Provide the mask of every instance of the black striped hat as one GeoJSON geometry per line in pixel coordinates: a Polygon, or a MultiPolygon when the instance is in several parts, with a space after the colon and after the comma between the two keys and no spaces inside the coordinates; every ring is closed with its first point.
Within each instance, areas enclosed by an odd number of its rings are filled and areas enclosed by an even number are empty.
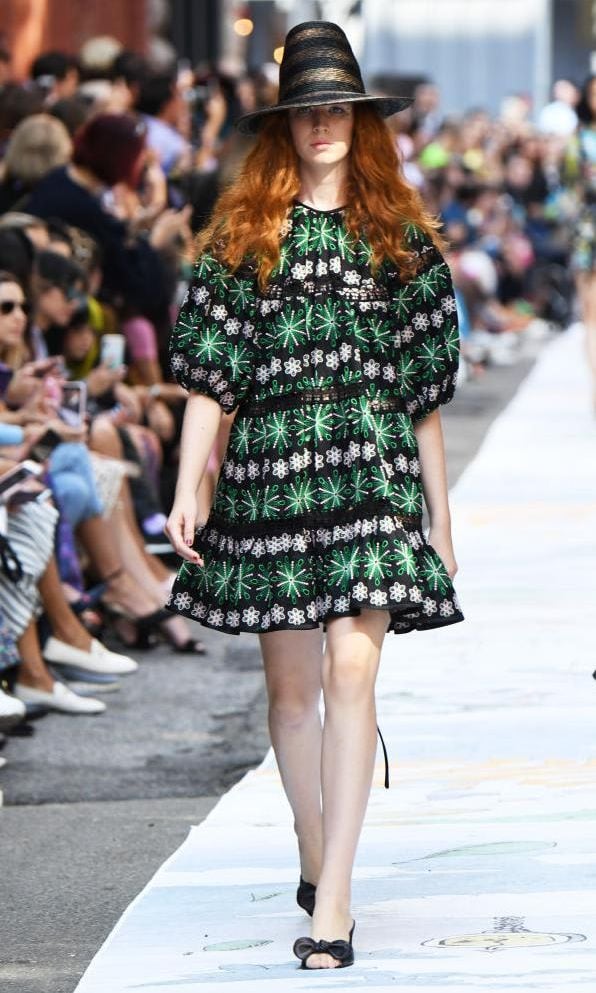
{"type": "Polygon", "coordinates": [[[372,103],[382,116],[387,117],[409,106],[412,102],[412,98],[400,97],[378,97],[366,94],[360,69],[344,31],[334,23],[322,21],[308,21],[295,26],[287,34],[280,71],[278,104],[243,116],[236,123],[238,130],[246,134],[255,134],[262,120],[272,113],[298,107],[342,103],[372,103]]]}

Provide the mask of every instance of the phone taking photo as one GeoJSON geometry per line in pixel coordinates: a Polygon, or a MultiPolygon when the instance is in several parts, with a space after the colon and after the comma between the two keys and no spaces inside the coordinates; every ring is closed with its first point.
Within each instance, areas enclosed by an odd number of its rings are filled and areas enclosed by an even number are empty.
{"type": "Polygon", "coordinates": [[[0,477],[0,504],[7,504],[23,486],[29,479],[38,477],[42,471],[41,467],[36,462],[29,460],[28,459],[4,473],[0,477]]]}
{"type": "Polygon", "coordinates": [[[111,369],[120,369],[125,363],[125,339],[124,335],[118,334],[105,334],[101,337],[100,346],[100,360],[101,364],[111,369]]]}
{"type": "Polygon", "coordinates": [[[84,423],[87,405],[87,384],[83,381],[74,381],[64,383],[61,389],[62,393],[61,404],[59,411],[59,415],[64,422],[74,428],[78,428],[82,427],[84,423]]]}

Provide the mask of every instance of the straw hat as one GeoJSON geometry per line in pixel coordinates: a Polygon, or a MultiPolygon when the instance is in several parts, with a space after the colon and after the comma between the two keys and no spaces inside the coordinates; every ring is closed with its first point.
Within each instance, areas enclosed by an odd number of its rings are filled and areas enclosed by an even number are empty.
{"type": "Polygon", "coordinates": [[[401,97],[378,97],[366,93],[360,69],[344,31],[334,23],[322,21],[308,21],[297,25],[290,30],[286,38],[283,58],[280,66],[278,103],[265,109],[242,116],[236,123],[238,130],[245,134],[255,134],[264,118],[273,113],[299,107],[343,103],[371,103],[384,118],[408,107],[413,102],[411,98],[401,97]]]}

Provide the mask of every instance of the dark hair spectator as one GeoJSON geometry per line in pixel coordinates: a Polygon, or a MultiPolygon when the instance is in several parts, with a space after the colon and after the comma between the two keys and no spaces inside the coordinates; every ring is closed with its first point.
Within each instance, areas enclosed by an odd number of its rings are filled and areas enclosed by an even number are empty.
{"type": "Polygon", "coordinates": [[[36,58],[31,66],[30,75],[44,93],[48,103],[52,103],[59,99],[72,97],[76,91],[80,78],[80,66],[76,57],[64,52],[55,50],[43,53],[36,58]]]}
{"type": "Polygon", "coordinates": [[[139,112],[157,118],[176,95],[176,78],[169,74],[152,74],[142,81],[136,107],[139,112]]]}
{"type": "Polygon", "coordinates": [[[0,145],[4,145],[17,125],[25,118],[33,114],[41,113],[44,108],[44,96],[36,87],[28,88],[16,83],[8,83],[0,89],[0,145]]]}
{"type": "Polygon", "coordinates": [[[580,98],[576,111],[578,118],[581,123],[589,125],[593,123],[595,116],[593,104],[595,100],[590,100],[591,91],[596,83],[596,74],[590,74],[585,80],[582,86],[580,98]]]}
{"type": "Polygon", "coordinates": [[[59,120],[63,123],[72,138],[87,121],[91,117],[92,109],[88,101],[78,94],[72,97],[60,99],[53,103],[50,109],[51,115],[59,120]]]}
{"type": "Polygon", "coordinates": [[[140,162],[145,145],[146,128],[142,122],[131,115],[119,114],[99,114],[87,122],[75,137],[72,160],[75,165],[91,170],[96,177],[108,186],[124,183],[133,188],[139,180],[140,162]]]}

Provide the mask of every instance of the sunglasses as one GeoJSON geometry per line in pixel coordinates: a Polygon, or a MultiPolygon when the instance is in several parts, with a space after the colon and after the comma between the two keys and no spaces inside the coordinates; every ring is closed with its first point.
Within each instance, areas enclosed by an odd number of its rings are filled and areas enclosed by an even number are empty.
{"type": "Polygon", "coordinates": [[[5,300],[0,302],[0,314],[6,316],[12,313],[16,308],[20,308],[22,312],[27,316],[30,312],[30,306],[26,301],[5,300]]]}

